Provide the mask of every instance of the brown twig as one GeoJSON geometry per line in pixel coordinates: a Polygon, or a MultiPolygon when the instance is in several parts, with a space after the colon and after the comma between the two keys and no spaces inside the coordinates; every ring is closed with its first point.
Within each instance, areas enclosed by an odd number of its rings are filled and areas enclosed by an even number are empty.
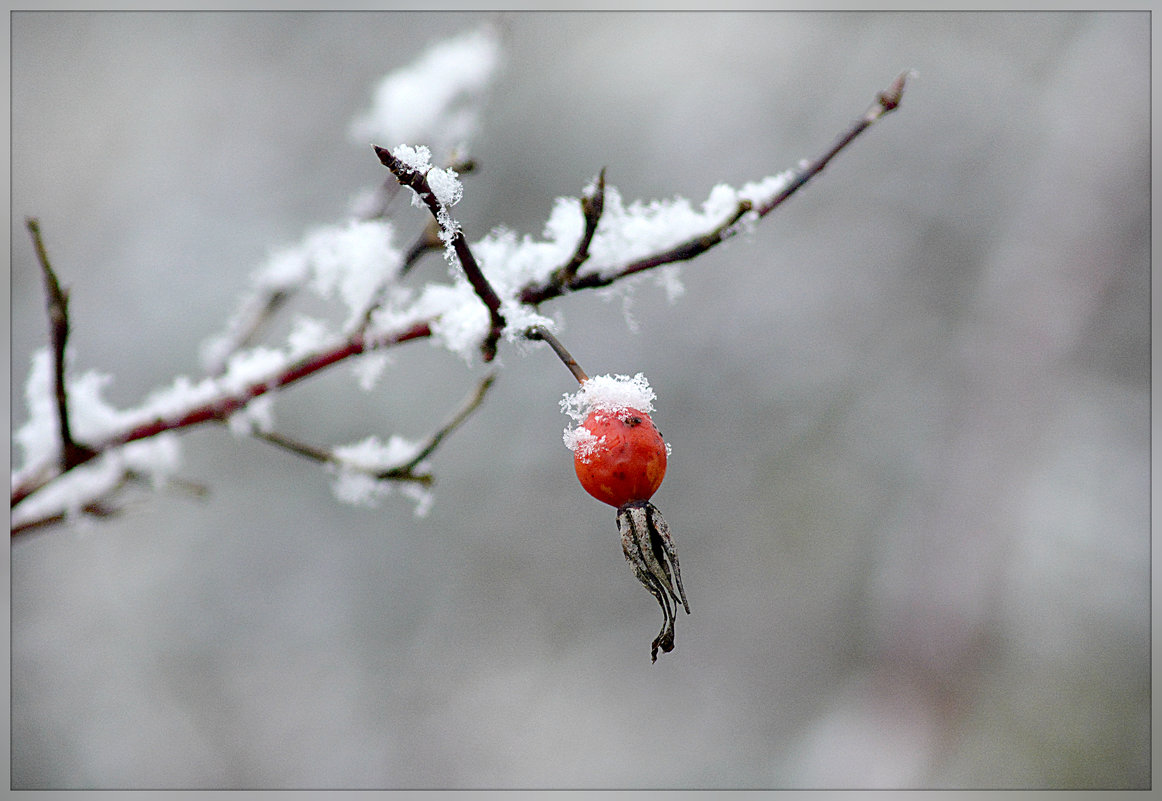
{"type": "Polygon", "coordinates": [[[324,464],[334,461],[333,454],[328,450],[307,444],[277,432],[255,430],[249,433],[253,438],[263,441],[311,461],[324,464]]]}
{"type": "Polygon", "coordinates": [[[600,171],[592,191],[583,194],[581,198],[581,208],[585,222],[585,228],[574,253],[568,262],[556,270],[550,278],[550,282],[563,286],[571,284],[581,266],[589,257],[589,248],[604,209],[605,175],[604,166],[600,171]]]}
{"type": "MultiPolygon", "coordinates": [[[[451,243],[466,277],[474,291],[489,311],[491,322],[490,330],[481,345],[481,349],[484,361],[491,361],[496,355],[499,338],[506,324],[505,318],[501,312],[501,299],[488,281],[471,251],[461,230],[457,229],[452,233],[451,243]]],[[[382,164],[390,170],[399,182],[415,191],[438,222],[449,217],[449,213],[431,189],[424,175],[398,159],[387,149],[373,145],[374,150],[382,164]]]]}
{"type": "MultiPolygon", "coordinates": [[[[363,317],[362,330],[366,330],[375,311],[379,308],[386,291],[391,283],[409,273],[422,256],[430,252],[439,250],[444,246],[440,236],[440,224],[434,216],[427,223],[405,255],[397,276],[393,277],[377,288],[374,301],[368,306],[363,317]]],[[[461,175],[474,171],[478,165],[471,158],[462,158],[454,156],[448,167],[461,175]]],[[[401,188],[401,184],[392,175],[390,185],[397,190],[401,188]]]]}
{"type": "Polygon", "coordinates": [[[909,71],[900,74],[888,88],[878,93],[875,101],[864,114],[843,133],[824,154],[800,168],[784,189],[756,211],[761,218],[777,207],[823,170],[831,160],[850,144],[853,140],[886,114],[896,109],[901,102],[906,81],[913,74],[909,71]]]}
{"type": "MultiPolygon", "coordinates": [[[[253,431],[251,435],[255,438],[320,464],[342,465],[342,462],[332,451],[307,444],[276,432],[253,431]]],[[[434,478],[429,474],[417,474],[398,466],[385,471],[371,472],[373,476],[380,480],[388,480],[407,481],[430,485],[434,478]]]]}
{"type": "Polygon", "coordinates": [[[68,311],[68,292],[62,288],[53,270],[40,232],[39,221],[29,216],[26,220],[26,226],[30,233],[45,282],[47,306],[54,364],[54,390],[58,420],[58,432],[61,444],[60,471],[65,472],[92,459],[97,453],[93,450],[76,442],[72,435],[69,416],[67,387],[65,378],[66,346],[70,330],[68,311]]]}
{"type": "MultiPolygon", "coordinates": [[[[409,474],[424,460],[430,456],[446,437],[464,423],[483,401],[486,394],[493,384],[496,378],[495,373],[491,373],[478,383],[474,390],[461,407],[446,424],[434,433],[427,442],[408,463],[394,470],[402,470],[409,474]]],[[[379,478],[394,478],[391,470],[384,474],[380,474],[379,478]]]]}

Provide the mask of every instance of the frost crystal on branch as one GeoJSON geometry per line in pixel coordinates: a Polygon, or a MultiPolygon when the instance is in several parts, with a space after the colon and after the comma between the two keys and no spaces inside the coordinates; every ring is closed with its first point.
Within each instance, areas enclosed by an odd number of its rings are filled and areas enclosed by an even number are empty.
{"type": "MultiPolygon", "coordinates": [[[[422,177],[436,202],[434,215],[439,228],[439,238],[445,244],[444,255],[449,264],[456,266],[457,257],[453,241],[461,231],[459,223],[452,217],[449,208],[460,200],[463,194],[463,188],[454,170],[433,166],[430,161],[431,155],[429,148],[422,145],[416,147],[400,144],[390,154],[412,172],[422,177]]],[[[421,208],[433,206],[420,190],[408,184],[412,193],[412,205],[421,208]]]]}

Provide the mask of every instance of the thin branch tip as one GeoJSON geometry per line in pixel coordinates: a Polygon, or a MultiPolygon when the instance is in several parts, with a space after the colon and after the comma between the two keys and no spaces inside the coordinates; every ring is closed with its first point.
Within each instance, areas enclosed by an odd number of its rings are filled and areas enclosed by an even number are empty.
{"type": "Polygon", "coordinates": [[[58,431],[61,449],[59,463],[61,474],[96,457],[98,452],[75,441],[71,432],[67,383],[65,378],[67,341],[70,333],[70,325],[68,313],[68,291],[62,287],[51,265],[43,239],[38,219],[30,216],[25,221],[33,241],[34,250],[44,278],[54,367],[54,396],[56,404],[58,431]]]}

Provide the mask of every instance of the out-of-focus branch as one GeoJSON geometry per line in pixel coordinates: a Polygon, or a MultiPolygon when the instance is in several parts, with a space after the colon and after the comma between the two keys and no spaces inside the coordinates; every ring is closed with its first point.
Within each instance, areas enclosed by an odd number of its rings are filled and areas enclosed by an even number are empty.
{"type": "Polygon", "coordinates": [[[274,316],[295,294],[295,288],[279,288],[269,290],[250,300],[247,305],[239,314],[237,321],[232,325],[228,336],[217,349],[208,370],[211,375],[219,375],[224,372],[230,357],[244,348],[251,345],[261,330],[274,316]]]}
{"type": "Polygon", "coordinates": [[[402,471],[406,475],[411,475],[418,465],[430,456],[448,435],[454,431],[467,420],[470,415],[479,407],[495,380],[495,373],[490,373],[478,383],[473,392],[448,422],[431,436],[428,441],[417,453],[414,457],[402,466],[378,475],[379,478],[397,478],[394,471],[402,471]]]}
{"type": "MultiPolygon", "coordinates": [[[[426,486],[431,484],[435,478],[429,473],[417,473],[418,466],[435,451],[446,437],[467,420],[483,401],[487,392],[494,382],[496,374],[490,374],[480,381],[461,407],[446,424],[433,433],[413,457],[403,464],[377,471],[368,471],[371,476],[382,481],[416,482],[426,486]]],[[[345,465],[334,451],[307,444],[276,432],[254,431],[252,436],[282,449],[320,464],[345,465]]]]}
{"type": "MultiPolygon", "coordinates": [[[[68,519],[68,513],[60,512],[13,526],[11,530],[11,538],[19,537],[24,538],[30,534],[40,532],[49,527],[63,523],[68,519]]],[[[100,501],[94,501],[80,508],[83,513],[92,517],[103,518],[113,517],[118,513],[118,509],[100,501]]]]}
{"type": "Polygon", "coordinates": [[[68,397],[65,376],[67,342],[70,331],[68,312],[68,293],[61,286],[53,270],[40,232],[39,221],[29,216],[26,220],[26,226],[32,237],[36,254],[44,278],[54,366],[54,391],[58,421],[58,432],[61,444],[60,471],[65,472],[92,459],[97,454],[93,450],[76,442],[72,435],[68,407],[68,397]]]}
{"type": "MultiPolygon", "coordinates": [[[[501,312],[501,299],[486,278],[467,243],[462,230],[451,231],[451,243],[466,277],[474,291],[489,311],[491,322],[490,330],[480,348],[485,362],[491,361],[496,355],[498,341],[506,324],[505,318],[501,312]]],[[[425,175],[415,170],[397,158],[387,149],[373,145],[374,150],[382,164],[389,169],[400,183],[409,187],[421,198],[437,222],[450,215],[429,185],[425,175]]]]}
{"type": "Polygon", "coordinates": [[[439,237],[440,229],[439,225],[433,217],[426,225],[420,235],[409,249],[403,261],[400,271],[401,276],[407,274],[423,254],[438,250],[444,245],[439,237]]]}
{"type": "MultiPolygon", "coordinates": [[[[127,487],[134,484],[146,486],[150,483],[148,477],[132,469],[123,469],[115,482],[103,496],[81,506],[79,510],[87,516],[104,519],[113,517],[121,513],[124,507],[112,500],[127,487]]],[[[20,536],[40,532],[49,527],[65,522],[69,513],[64,511],[30,519],[19,523],[11,527],[11,538],[20,536]]],[[[174,477],[170,477],[166,483],[166,488],[180,491],[195,497],[204,497],[209,494],[209,489],[200,483],[174,477]]]]}

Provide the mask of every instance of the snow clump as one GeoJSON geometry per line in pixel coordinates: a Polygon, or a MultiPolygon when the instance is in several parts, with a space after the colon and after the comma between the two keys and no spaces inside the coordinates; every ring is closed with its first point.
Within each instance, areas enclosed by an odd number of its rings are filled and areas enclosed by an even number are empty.
{"type": "MultiPolygon", "coordinates": [[[[420,445],[393,434],[386,443],[373,435],[353,444],[332,448],[334,463],[328,467],[334,474],[332,489],[337,499],[346,504],[373,508],[378,505],[379,500],[396,489],[416,502],[415,515],[421,517],[428,513],[433,499],[431,492],[419,483],[402,483],[377,478],[377,474],[408,464],[420,452],[420,445]]],[[[423,461],[414,468],[421,471],[427,469],[427,462],[423,461]]]]}
{"type": "Polygon", "coordinates": [[[630,408],[649,414],[654,410],[653,401],[657,398],[644,374],[638,372],[633,378],[625,375],[600,375],[591,377],[583,383],[577,392],[565,394],[560,403],[561,410],[578,424],[565,428],[563,435],[564,444],[570,450],[583,455],[594,447],[600,440],[584,427],[583,422],[594,411],[614,413],[630,408]]]}

